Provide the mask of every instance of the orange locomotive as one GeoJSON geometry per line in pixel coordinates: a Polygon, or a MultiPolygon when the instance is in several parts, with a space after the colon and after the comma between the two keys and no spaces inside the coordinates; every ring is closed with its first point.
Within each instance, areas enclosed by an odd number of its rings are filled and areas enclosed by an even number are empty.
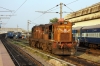
{"type": "Polygon", "coordinates": [[[29,43],[31,47],[42,49],[42,50],[50,52],[54,54],[61,55],[73,55],[75,53],[76,49],[75,46],[76,48],[76,43],[77,42],[73,41],[72,36],[72,26],[73,24],[71,22],[62,20],[63,19],[57,20],[60,21],[55,23],[49,24],[48,24],[36,26],[33,27],[32,30],[31,36],[29,40],[29,43]]]}

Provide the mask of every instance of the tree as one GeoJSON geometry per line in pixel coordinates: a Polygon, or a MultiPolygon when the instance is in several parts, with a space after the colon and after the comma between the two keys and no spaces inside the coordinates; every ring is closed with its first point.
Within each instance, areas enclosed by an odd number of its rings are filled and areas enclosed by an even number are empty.
{"type": "Polygon", "coordinates": [[[50,19],[50,23],[58,22],[58,18],[52,18],[54,19],[50,19]]]}

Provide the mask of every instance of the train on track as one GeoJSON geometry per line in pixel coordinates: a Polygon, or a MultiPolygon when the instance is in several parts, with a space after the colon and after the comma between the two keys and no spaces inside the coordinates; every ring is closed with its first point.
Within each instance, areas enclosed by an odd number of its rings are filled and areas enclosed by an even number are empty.
{"type": "Polygon", "coordinates": [[[15,32],[14,34],[14,38],[17,39],[23,38],[22,37],[22,33],[20,32],[15,32]]]}
{"type": "Polygon", "coordinates": [[[6,38],[13,38],[14,36],[14,31],[8,31],[6,34],[6,38]]]}
{"type": "Polygon", "coordinates": [[[22,38],[22,33],[20,32],[9,31],[6,33],[6,37],[5,38],[17,39],[22,38]]]}
{"type": "Polygon", "coordinates": [[[78,41],[79,45],[79,46],[84,47],[98,49],[100,49],[100,24],[96,25],[86,26],[81,27],[77,27],[73,28],[72,32],[73,34],[73,38],[78,41]]]}
{"type": "Polygon", "coordinates": [[[75,54],[76,50],[76,47],[77,43],[73,40],[72,35],[72,28],[73,24],[71,22],[67,21],[66,21],[63,19],[59,19],[58,22],[53,23],[49,24],[45,24],[36,26],[33,26],[30,38],[29,39],[29,45],[32,47],[44,50],[45,51],[58,55],[71,55],[75,54]]]}

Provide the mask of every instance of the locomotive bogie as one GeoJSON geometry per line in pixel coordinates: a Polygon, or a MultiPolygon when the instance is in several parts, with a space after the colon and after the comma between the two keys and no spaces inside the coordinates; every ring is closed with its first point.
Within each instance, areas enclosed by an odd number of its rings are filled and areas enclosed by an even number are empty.
{"type": "Polygon", "coordinates": [[[71,55],[72,52],[73,54],[77,51],[76,50],[74,46],[74,43],[73,46],[70,42],[69,44],[63,43],[61,45],[59,41],[59,43],[57,42],[48,41],[44,40],[36,41],[38,40],[33,40],[30,46],[35,48],[42,49],[44,51],[50,52],[54,54],[61,55],[71,55]],[[73,50],[75,51],[72,51],[73,50]]]}

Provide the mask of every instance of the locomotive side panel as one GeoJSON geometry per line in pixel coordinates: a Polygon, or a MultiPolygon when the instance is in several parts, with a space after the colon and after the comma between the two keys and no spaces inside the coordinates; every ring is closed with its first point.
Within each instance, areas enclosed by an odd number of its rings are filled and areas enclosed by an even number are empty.
{"type": "Polygon", "coordinates": [[[44,34],[43,37],[44,40],[48,40],[48,34],[44,34]]]}
{"type": "Polygon", "coordinates": [[[45,40],[49,40],[49,25],[51,24],[45,24],[44,26],[44,30],[43,39],[45,40]]]}
{"type": "Polygon", "coordinates": [[[40,26],[39,25],[36,31],[37,31],[37,39],[41,39],[42,37],[42,27],[40,26]]]}

